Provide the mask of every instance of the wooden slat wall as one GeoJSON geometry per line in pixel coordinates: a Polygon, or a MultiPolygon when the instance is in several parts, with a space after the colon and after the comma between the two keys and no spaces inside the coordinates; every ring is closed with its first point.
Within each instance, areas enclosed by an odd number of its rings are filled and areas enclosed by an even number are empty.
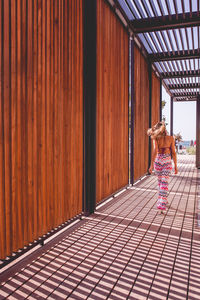
{"type": "Polygon", "coordinates": [[[139,50],[137,46],[135,46],[134,51],[134,111],[134,180],[136,180],[142,176],[147,172],[148,166],[148,137],[146,133],[149,126],[149,82],[148,69],[148,65],[144,57],[139,50]]]}
{"type": "Polygon", "coordinates": [[[52,1],[34,0],[11,1],[3,0],[0,4],[0,109],[0,255],[1,259],[45,233],[49,230],[74,216],[82,211],[83,138],[82,71],[83,60],[82,55],[82,0],[56,0],[52,1]]]}
{"type": "Polygon", "coordinates": [[[152,126],[158,122],[160,121],[160,80],[156,75],[154,71],[152,71],[152,117],[151,122],[152,126]]]}
{"type": "Polygon", "coordinates": [[[128,183],[128,83],[128,35],[122,25],[108,6],[103,0],[97,1],[97,148],[96,152],[97,158],[96,199],[97,203],[128,183]]]}

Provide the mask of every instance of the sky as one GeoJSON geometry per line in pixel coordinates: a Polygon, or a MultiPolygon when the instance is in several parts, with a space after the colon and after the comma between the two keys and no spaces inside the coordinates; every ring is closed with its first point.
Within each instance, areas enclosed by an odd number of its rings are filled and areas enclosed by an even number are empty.
{"type": "MultiPolygon", "coordinates": [[[[174,102],[174,115],[173,119],[174,127],[174,134],[180,133],[182,135],[183,141],[197,140],[196,139],[196,103],[195,101],[191,101],[189,102],[174,102]]],[[[167,102],[162,112],[162,115],[166,117],[166,123],[168,123],[167,128],[167,129],[170,134],[170,97],[168,93],[166,91],[164,87],[162,89],[162,99],[166,101],[168,101],[167,102]]]]}

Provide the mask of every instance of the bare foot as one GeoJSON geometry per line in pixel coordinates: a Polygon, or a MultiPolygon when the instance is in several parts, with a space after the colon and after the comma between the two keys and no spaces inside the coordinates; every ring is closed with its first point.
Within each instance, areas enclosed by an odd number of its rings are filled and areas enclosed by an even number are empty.
{"type": "Polygon", "coordinates": [[[157,214],[161,215],[165,215],[165,212],[162,210],[161,210],[157,212],[159,213],[157,214]]]}

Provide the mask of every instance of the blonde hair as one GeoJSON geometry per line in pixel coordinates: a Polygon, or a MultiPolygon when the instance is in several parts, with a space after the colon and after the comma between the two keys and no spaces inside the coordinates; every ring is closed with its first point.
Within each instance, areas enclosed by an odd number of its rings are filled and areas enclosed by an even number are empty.
{"type": "Polygon", "coordinates": [[[151,136],[152,139],[155,138],[163,136],[166,136],[167,134],[166,126],[164,122],[159,122],[157,123],[153,126],[154,127],[148,129],[147,131],[147,135],[150,136],[151,136]]]}

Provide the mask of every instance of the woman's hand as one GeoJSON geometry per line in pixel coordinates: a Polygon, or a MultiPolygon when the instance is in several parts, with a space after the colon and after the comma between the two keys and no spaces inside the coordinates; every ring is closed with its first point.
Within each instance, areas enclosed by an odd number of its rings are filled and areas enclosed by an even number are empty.
{"type": "Polygon", "coordinates": [[[153,168],[152,164],[149,169],[149,173],[152,174],[153,168]]]}

